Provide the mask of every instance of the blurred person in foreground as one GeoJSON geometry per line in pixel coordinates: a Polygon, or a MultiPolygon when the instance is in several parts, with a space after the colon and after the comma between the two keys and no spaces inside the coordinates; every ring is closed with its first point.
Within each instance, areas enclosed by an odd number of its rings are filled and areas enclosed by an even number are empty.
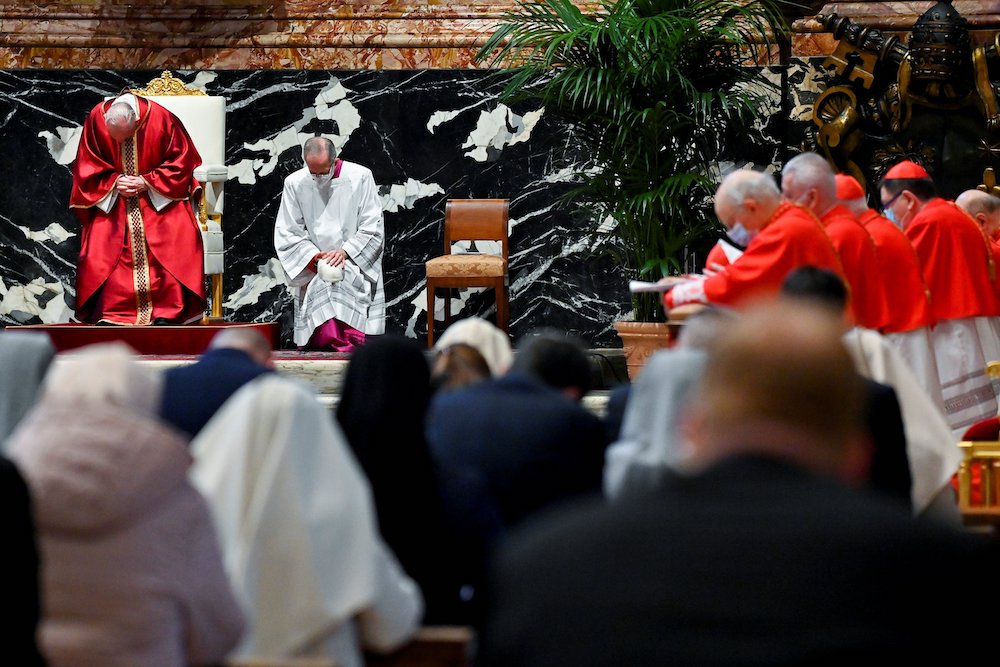
{"type": "Polygon", "coordinates": [[[4,635],[6,639],[5,656],[9,663],[21,667],[44,667],[46,663],[39,652],[38,631],[41,613],[39,575],[40,563],[31,497],[26,482],[15,464],[4,456],[0,456],[0,501],[4,509],[2,528],[5,539],[5,568],[9,578],[0,607],[5,621],[4,635]]]}
{"type": "Polygon", "coordinates": [[[433,352],[438,353],[457,343],[469,345],[476,349],[487,363],[491,376],[498,377],[507,372],[513,362],[513,351],[508,334],[486,319],[479,317],[469,317],[458,321],[448,327],[435,343],[433,352]]]}
{"type": "Polygon", "coordinates": [[[364,650],[385,653],[399,648],[418,631],[424,608],[420,588],[408,577],[380,535],[370,487],[339,426],[309,384],[271,372],[243,386],[222,407],[192,441],[192,481],[207,500],[219,532],[224,563],[247,618],[247,629],[232,657],[242,660],[259,659],[324,658],[341,667],[362,667],[364,650]]]}
{"type": "Polygon", "coordinates": [[[61,356],[46,375],[41,399],[10,437],[10,454],[21,469],[32,492],[41,547],[43,606],[41,648],[51,667],[124,667],[138,665],[181,667],[218,664],[236,644],[243,629],[243,617],[227,578],[211,516],[205,501],[187,479],[191,458],[185,438],[156,417],[161,377],[137,362],[132,349],[119,342],[91,346],[61,356]]]}
{"type": "Polygon", "coordinates": [[[577,344],[565,339],[555,342],[546,337],[528,337],[526,345],[519,348],[512,367],[502,375],[433,395],[427,417],[427,438],[433,456],[441,467],[465,470],[484,481],[488,495],[499,509],[504,528],[512,526],[539,510],[581,495],[599,493],[606,435],[603,423],[577,400],[589,389],[589,362],[577,344]],[[564,375],[562,369],[546,378],[552,359],[570,361],[566,368],[585,368],[586,387],[577,386],[579,371],[564,375]]]}
{"type": "MultiPolygon", "coordinates": [[[[39,332],[28,332],[5,330],[0,333],[0,442],[5,441],[23,417],[34,405],[45,375],[55,355],[55,349],[47,333],[39,332]]],[[[6,452],[6,444],[2,448],[6,452]]]]}
{"type": "Polygon", "coordinates": [[[505,542],[496,560],[476,663],[478,667],[566,665],[811,665],[875,664],[874,660],[969,660],[982,649],[961,637],[981,637],[994,620],[988,615],[955,613],[997,593],[1000,584],[989,577],[983,587],[958,585],[958,573],[973,573],[998,561],[996,541],[936,523],[916,521],[897,504],[857,489],[867,474],[870,452],[861,433],[861,382],[841,341],[841,322],[827,311],[802,304],[779,303],[751,307],[710,346],[705,374],[685,421],[692,449],[686,474],[666,477],[657,491],[613,503],[595,502],[542,518],[505,542]]]}
{"type": "Polygon", "coordinates": [[[606,449],[603,484],[604,494],[612,499],[626,493],[643,492],[650,489],[667,469],[681,464],[688,453],[680,428],[680,418],[702,375],[707,358],[706,348],[720,331],[739,315],[733,310],[719,307],[706,307],[686,317],[675,346],[653,353],[643,366],[642,372],[633,384],[623,412],[621,435],[606,449]]]}
{"type": "Polygon", "coordinates": [[[454,343],[434,352],[431,369],[431,385],[433,391],[446,391],[468,385],[491,377],[490,367],[485,358],[478,349],[467,343],[454,343]]]}
{"type": "Polygon", "coordinates": [[[251,328],[232,326],[214,335],[207,350],[193,363],[173,367],[164,371],[164,386],[159,410],[161,418],[179,428],[190,437],[195,436],[226,401],[242,386],[262,375],[275,371],[271,343],[265,336],[251,328]]]}
{"type": "Polygon", "coordinates": [[[431,625],[466,624],[471,617],[471,595],[462,596],[462,587],[480,581],[482,576],[475,566],[483,561],[489,524],[480,523],[460,510],[477,504],[472,500],[475,486],[465,487],[457,498],[445,497],[443,480],[449,479],[450,485],[468,480],[450,480],[450,470],[440,468],[432,459],[424,433],[425,416],[431,395],[430,370],[424,347],[413,339],[391,334],[373,340],[354,351],[346,371],[336,415],[349,444],[371,484],[380,533],[408,575],[421,587],[426,607],[423,622],[431,625]]]}

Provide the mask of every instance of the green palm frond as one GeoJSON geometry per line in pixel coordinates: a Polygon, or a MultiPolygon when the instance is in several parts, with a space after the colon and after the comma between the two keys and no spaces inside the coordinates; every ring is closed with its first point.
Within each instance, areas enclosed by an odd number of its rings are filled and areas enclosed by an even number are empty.
{"type": "Polygon", "coordinates": [[[714,184],[708,174],[723,147],[720,138],[728,128],[744,126],[759,107],[767,90],[753,84],[755,74],[744,62],[752,48],[767,47],[786,32],[779,0],[605,0],[591,13],[583,13],[571,0],[522,0],[501,18],[501,23],[476,56],[506,76],[501,98],[506,102],[534,101],[571,125],[593,163],[577,174],[577,184],[567,196],[598,214],[615,218],[624,265],[635,274],[680,271],[680,260],[688,246],[716,227],[709,205],[714,184]]]}

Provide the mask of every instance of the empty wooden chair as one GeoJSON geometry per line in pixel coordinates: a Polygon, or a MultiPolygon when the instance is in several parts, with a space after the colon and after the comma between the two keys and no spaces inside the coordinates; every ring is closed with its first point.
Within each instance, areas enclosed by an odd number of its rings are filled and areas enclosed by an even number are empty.
{"type": "Polygon", "coordinates": [[[446,202],[444,229],[444,254],[426,262],[426,273],[428,348],[434,344],[435,294],[440,287],[447,290],[444,306],[445,324],[451,323],[450,289],[473,287],[493,288],[495,294],[497,327],[508,332],[508,237],[509,199],[451,199],[446,202]],[[454,243],[464,241],[499,241],[502,255],[455,252],[454,243]]]}

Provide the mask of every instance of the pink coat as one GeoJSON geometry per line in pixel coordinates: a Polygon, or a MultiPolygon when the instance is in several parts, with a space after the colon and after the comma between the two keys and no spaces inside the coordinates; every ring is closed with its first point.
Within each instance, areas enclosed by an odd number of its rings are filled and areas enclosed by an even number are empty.
{"type": "Polygon", "coordinates": [[[219,662],[240,638],[244,619],[228,583],[207,504],[186,478],[191,459],[184,439],[154,418],[106,404],[75,405],[49,399],[36,406],[12,436],[9,450],[20,466],[32,490],[42,558],[43,614],[40,643],[51,667],[105,667],[130,666],[182,667],[219,662]]]}

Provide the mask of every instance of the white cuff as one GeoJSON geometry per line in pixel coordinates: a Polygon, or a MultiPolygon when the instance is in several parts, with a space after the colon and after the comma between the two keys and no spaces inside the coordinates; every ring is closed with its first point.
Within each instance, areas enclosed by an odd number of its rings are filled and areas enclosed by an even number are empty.
{"type": "Polygon", "coordinates": [[[671,298],[674,306],[690,303],[707,303],[707,299],[705,295],[703,280],[696,280],[677,285],[672,290],[671,298]]]}
{"type": "Polygon", "coordinates": [[[109,213],[116,201],[118,196],[118,191],[113,187],[110,192],[103,198],[97,202],[96,207],[103,211],[105,213],[109,213]]]}
{"type": "Polygon", "coordinates": [[[150,186],[147,181],[147,192],[151,203],[157,212],[161,211],[165,206],[172,201],[158,192],[150,186]]]}

